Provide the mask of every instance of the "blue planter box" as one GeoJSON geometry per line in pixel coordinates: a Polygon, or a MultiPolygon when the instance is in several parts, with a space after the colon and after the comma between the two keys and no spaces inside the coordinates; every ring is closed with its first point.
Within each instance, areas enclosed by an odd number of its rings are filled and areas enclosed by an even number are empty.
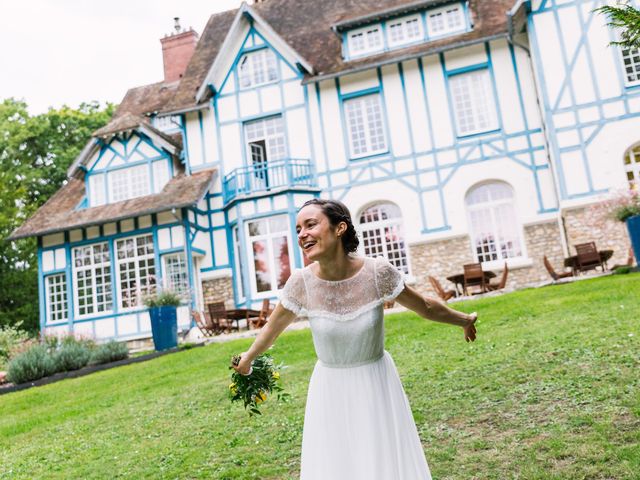
{"type": "Polygon", "coordinates": [[[626,221],[626,223],[632,245],[633,250],[636,261],[636,265],[638,265],[638,261],[640,254],[640,215],[634,215],[636,216],[629,217],[626,221]]]}
{"type": "Polygon", "coordinates": [[[177,347],[177,307],[173,306],[163,306],[149,309],[153,340],[156,351],[164,350],[177,347]]]}

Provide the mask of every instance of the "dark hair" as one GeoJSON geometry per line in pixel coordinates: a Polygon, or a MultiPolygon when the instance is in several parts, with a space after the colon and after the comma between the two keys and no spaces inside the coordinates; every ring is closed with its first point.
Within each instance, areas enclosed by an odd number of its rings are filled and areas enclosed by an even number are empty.
{"type": "Polygon", "coordinates": [[[323,214],[327,216],[331,225],[335,228],[341,222],[347,223],[347,229],[341,237],[342,244],[346,253],[351,253],[356,251],[359,244],[359,240],[348,209],[343,203],[337,200],[313,198],[307,201],[303,204],[299,211],[303,208],[310,205],[316,205],[321,207],[323,214]]]}

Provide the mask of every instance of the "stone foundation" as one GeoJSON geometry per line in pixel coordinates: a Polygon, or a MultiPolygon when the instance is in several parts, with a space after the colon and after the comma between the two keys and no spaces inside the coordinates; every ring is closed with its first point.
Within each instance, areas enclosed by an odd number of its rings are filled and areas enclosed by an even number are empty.
{"type": "Polygon", "coordinates": [[[216,302],[224,301],[226,308],[235,308],[232,277],[224,277],[216,279],[206,280],[202,282],[202,287],[204,303],[205,305],[216,302]]]}
{"type": "MultiPolygon", "coordinates": [[[[453,289],[454,285],[445,278],[457,273],[462,273],[464,264],[477,261],[473,258],[471,247],[470,237],[466,235],[447,239],[412,245],[410,249],[412,272],[416,279],[416,283],[412,286],[422,294],[435,295],[426,276],[431,275],[437,278],[445,289],[453,289]]],[[[551,279],[542,262],[545,254],[557,271],[562,271],[564,258],[558,225],[554,219],[546,223],[524,226],[524,238],[528,258],[532,261],[531,265],[510,268],[507,281],[507,289],[517,289],[541,283],[551,279]]],[[[492,269],[499,278],[502,273],[502,269],[492,269]]]]}

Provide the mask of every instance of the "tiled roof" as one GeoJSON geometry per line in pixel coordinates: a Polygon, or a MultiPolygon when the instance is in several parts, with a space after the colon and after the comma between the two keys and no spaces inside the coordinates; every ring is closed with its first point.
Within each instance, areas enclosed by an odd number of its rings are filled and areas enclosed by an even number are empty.
{"type": "MultiPolygon", "coordinates": [[[[294,50],[311,63],[315,71],[314,77],[307,77],[306,81],[328,78],[344,72],[360,70],[403,59],[426,55],[490,38],[506,35],[508,31],[507,12],[514,4],[516,0],[469,0],[473,27],[471,31],[429,42],[374,55],[354,61],[343,61],[340,35],[332,29],[376,19],[381,16],[399,13],[403,10],[442,3],[438,0],[349,0],[326,0],[320,1],[298,0],[267,0],[251,6],[294,50]]],[[[164,107],[163,111],[179,111],[197,107],[194,95],[203,82],[216,57],[238,10],[232,10],[211,16],[197,46],[194,54],[173,98],[164,107]]]]}
{"type": "Polygon", "coordinates": [[[189,176],[181,174],[173,178],[168,182],[160,193],[145,196],[101,206],[77,210],[76,208],[85,196],[85,183],[83,178],[69,178],[67,183],[60,189],[31,217],[21,226],[12,233],[9,240],[61,232],[75,228],[97,225],[142,215],[156,213],[174,208],[180,208],[194,205],[204,196],[212,181],[215,170],[208,169],[198,172],[189,176]]]}

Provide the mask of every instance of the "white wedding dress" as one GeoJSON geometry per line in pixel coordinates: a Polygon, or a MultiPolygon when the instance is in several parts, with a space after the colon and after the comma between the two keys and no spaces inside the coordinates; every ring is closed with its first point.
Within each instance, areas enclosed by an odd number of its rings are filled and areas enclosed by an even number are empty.
{"type": "Polygon", "coordinates": [[[431,477],[409,404],[392,357],[384,348],[383,302],[396,298],[404,287],[402,275],[384,258],[366,258],[362,269],[352,277],[338,281],[321,280],[307,267],[292,273],[281,294],[282,305],[292,312],[309,318],[315,350],[318,358],[310,379],[304,422],[301,459],[301,480],[425,480],[431,477]]]}

